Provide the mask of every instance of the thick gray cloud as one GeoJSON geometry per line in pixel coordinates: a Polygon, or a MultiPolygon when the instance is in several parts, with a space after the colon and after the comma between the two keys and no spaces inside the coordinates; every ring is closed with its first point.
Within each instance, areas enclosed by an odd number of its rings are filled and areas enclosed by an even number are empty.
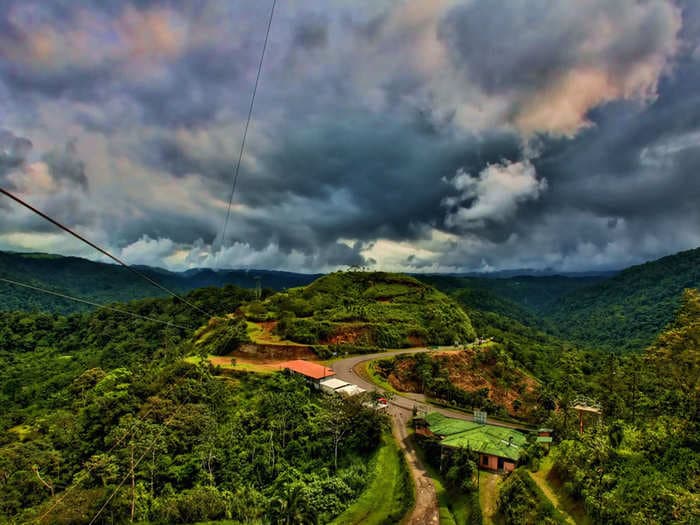
{"type": "Polygon", "coordinates": [[[63,150],[52,150],[43,155],[42,160],[47,164],[50,173],[54,179],[59,179],[69,180],[87,190],[88,180],[85,173],[85,163],[78,157],[76,149],[75,141],[69,141],[65,146],[63,150]]]}
{"type": "MultiPolygon", "coordinates": [[[[207,265],[319,270],[369,262],[385,268],[449,271],[531,266],[567,269],[614,268],[700,244],[700,102],[695,92],[700,80],[700,7],[663,0],[606,2],[512,1],[497,8],[489,1],[313,2],[278,4],[226,239],[220,237],[270,4],[211,0],[204,2],[3,2],[0,18],[0,127],[0,182],[134,262],[176,267],[207,265]]],[[[12,207],[0,208],[0,247],[42,249],[87,255],[81,248],[61,244],[46,225],[12,207]]]]}
{"type": "Polygon", "coordinates": [[[4,176],[14,170],[18,169],[25,163],[27,156],[32,148],[32,142],[27,138],[15,136],[10,130],[0,129],[0,180],[4,180],[4,176]]]}

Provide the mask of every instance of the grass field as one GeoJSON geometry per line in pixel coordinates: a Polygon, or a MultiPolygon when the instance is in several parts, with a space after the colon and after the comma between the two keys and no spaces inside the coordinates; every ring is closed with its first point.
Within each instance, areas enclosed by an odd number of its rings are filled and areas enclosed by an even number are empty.
{"type": "Polygon", "coordinates": [[[413,502],[413,486],[407,467],[395,442],[390,433],[385,433],[383,437],[383,444],[371,461],[370,466],[371,478],[365,490],[357,501],[333,521],[331,525],[376,525],[392,523],[400,523],[412,506],[413,502]]]}
{"type": "Polygon", "coordinates": [[[482,509],[483,521],[484,525],[499,523],[497,513],[497,501],[498,493],[502,480],[500,475],[493,473],[480,471],[479,494],[480,505],[482,509]]]}
{"type": "MultiPolygon", "coordinates": [[[[231,364],[231,356],[208,356],[208,360],[215,366],[219,366],[224,370],[233,370],[251,372],[263,374],[270,374],[279,370],[279,366],[274,364],[268,363],[248,361],[237,357],[235,366],[231,364]]],[[[199,357],[197,356],[190,356],[185,358],[185,361],[191,363],[198,363],[199,357]]]]}

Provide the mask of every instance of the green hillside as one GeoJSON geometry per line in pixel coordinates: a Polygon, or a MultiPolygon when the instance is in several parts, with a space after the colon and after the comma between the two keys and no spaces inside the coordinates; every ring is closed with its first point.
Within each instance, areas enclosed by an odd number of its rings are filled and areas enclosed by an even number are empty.
{"type": "MultiPolygon", "coordinates": [[[[30,284],[34,286],[100,303],[121,302],[150,297],[164,296],[164,292],[120,266],[92,261],[80,258],[38,253],[22,253],[0,252],[0,277],[30,284]]],[[[231,284],[246,288],[255,288],[258,276],[262,287],[275,290],[308,284],[318,276],[261,270],[223,270],[197,269],[184,272],[170,272],[166,270],[141,266],[139,270],[166,287],[180,293],[208,286],[223,286],[231,284]]],[[[59,313],[67,313],[92,310],[91,306],[5,283],[0,281],[1,310],[47,311],[59,313]]]]}
{"type": "Polygon", "coordinates": [[[612,278],[589,287],[579,289],[550,304],[543,312],[562,337],[597,348],[614,351],[639,350],[651,343],[654,338],[672,319],[680,305],[683,289],[700,287],[700,247],[627,269],[612,278]]]}
{"type": "MultiPolygon", "coordinates": [[[[66,315],[0,311],[0,523],[204,523],[327,523],[350,507],[375,481],[374,458],[383,458],[381,465],[394,476],[371,490],[389,488],[391,511],[399,514],[411,497],[411,485],[404,482],[407,473],[394,445],[386,442],[387,426],[385,415],[364,407],[359,399],[344,401],[339,397],[322,395],[309,389],[302,381],[279,374],[259,375],[236,371],[221,377],[215,368],[180,360],[192,350],[192,331],[107,311],[66,315]]],[[[125,304],[121,308],[166,321],[200,326],[207,319],[183,304],[169,299],[149,299],[125,304]]],[[[187,299],[217,316],[233,311],[254,296],[250,291],[230,287],[192,291],[187,299]]]]}
{"type": "Polygon", "coordinates": [[[244,310],[249,320],[275,323],[275,331],[285,339],[301,343],[317,345],[348,345],[363,347],[397,348],[427,344],[441,345],[467,342],[475,338],[475,333],[469,318],[456,302],[442,293],[410,276],[379,272],[336,272],[320,278],[307,286],[276,294],[262,302],[250,304],[244,310]]]}
{"type": "Polygon", "coordinates": [[[434,275],[419,277],[422,281],[426,282],[445,292],[452,293],[468,291],[471,297],[467,299],[477,308],[504,314],[519,318],[526,312],[537,313],[544,311],[562,297],[577,290],[606,280],[610,277],[606,275],[563,276],[559,275],[541,276],[533,276],[525,275],[502,278],[490,277],[461,277],[434,275]],[[496,304],[492,298],[501,299],[500,304],[496,304]],[[513,308],[516,304],[520,311],[516,313],[513,308]],[[509,310],[499,310],[504,307],[509,310]]]}
{"type": "Polygon", "coordinates": [[[579,502],[594,523],[696,523],[700,512],[700,404],[700,292],[689,290],[682,295],[681,306],[672,323],[668,325],[643,355],[627,355],[616,358],[615,381],[610,381],[609,371],[588,379],[592,383],[598,383],[598,398],[603,404],[603,422],[599,425],[591,425],[582,437],[578,435],[574,417],[570,417],[567,431],[563,412],[553,417],[554,429],[565,438],[553,451],[553,471],[567,497],[579,502]]]}

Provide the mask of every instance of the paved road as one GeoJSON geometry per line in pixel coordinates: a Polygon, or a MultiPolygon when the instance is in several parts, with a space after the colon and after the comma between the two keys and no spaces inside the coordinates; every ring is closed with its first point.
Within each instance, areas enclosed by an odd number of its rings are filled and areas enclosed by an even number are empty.
{"type": "MultiPolygon", "coordinates": [[[[392,417],[392,433],[405,455],[416,489],[416,499],[412,514],[407,523],[411,525],[437,525],[439,521],[439,514],[437,497],[434,485],[425,468],[416,453],[413,443],[409,438],[407,430],[407,423],[412,416],[412,411],[414,404],[422,402],[411,398],[407,396],[395,396],[390,403],[389,413],[392,417]]],[[[424,348],[399,351],[393,351],[357,356],[337,361],[332,364],[332,368],[340,379],[353,383],[367,390],[375,390],[376,386],[359,374],[356,368],[365,361],[403,353],[419,353],[432,351],[424,348]]]]}
{"type": "MultiPolygon", "coordinates": [[[[440,352],[457,351],[452,347],[441,347],[437,349],[416,348],[401,350],[394,350],[385,352],[355,356],[336,361],[331,365],[338,378],[357,385],[367,390],[376,390],[379,388],[362,374],[359,371],[361,364],[367,361],[384,358],[401,354],[411,354],[431,352],[436,353],[440,352]]],[[[402,393],[395,395],[391,402],[393,406],[411,411],[414,406],[432,412],[437,412],[450,417],[468,421],[474,421],[473,415],[459,411],[438,407],[428,404],[426,397],[422,394],[416,393],[402,393]]],[[[515,423],[505,422],[489,419],[488,424],[522,430],[532,430],[528,426],[515,423]]]]}
{"type": "MultiPolygon", "coordinates": [[[[473,421],[473,416],[462,412],[436,407],[428,405],[424,395],[412,393],[396,394],[390,402],[389,413],[392,417],[392,433],[406,455],[407,460],[416,488],[416,501],[412,514],[407,523],[411,525],[437,525],[439,521],[439,514],[437,497],[434,485],[425,468],[415,451],[413,441],[408,438],[407,424],[412,416],[412,411],[414,407],[438,412],[448,416],[464,420],[473,421]]],[[[368,361],[400,354],[412,354],[430,352],[456,351],[453,347],[443,347],[437,349],[419,348],[382,352],[351,357],[333,362],[332,367],[338,378],[357,385],[367,390],[376,390],[377,386],[366,378],[361,372],[361,364],[368,361]]],[[[524,426],[503,422],[489,421],[490,424],[519,429],[528,429],[524,426]]]]}

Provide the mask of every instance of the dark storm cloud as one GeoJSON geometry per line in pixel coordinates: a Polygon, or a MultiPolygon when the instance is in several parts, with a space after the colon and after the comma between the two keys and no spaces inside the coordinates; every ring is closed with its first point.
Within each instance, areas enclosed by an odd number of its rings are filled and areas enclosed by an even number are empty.
{"type": "Polygon", "coordinates": [[[608,41],[609,37],[599,25],[602,21],[619,19],[628,15],[634,2],[610,2],[603,0],[572,5],[556,0],[515,0],[498,10],[489,0],[478,0],[456,6],[445,15],[439,27],[440,36],[448,43],[455,62],[468,71],[470,80],[477,83],[489,92],[505,92],[542,87],[576,67],[596,65],[596,61],[603,61],[607,67],[623,74],[631,66],[652,56],[665,46],[669,36],[674,30],[669,20],[668,4],[664,2],[649,2],[655,7],[645,11],[637,23],[639,30],[624,32],[608,41]],[[598,37],[601,50],[590,39],[598,37]]]}
{"type": "Polygon", "coordinates": [[[5,176],[13,170],[19,168],[25,163],[26,159],[32,148],[32,142],[26,138],[17,136],[10,131],[0,128],[0,181],[5,182],[5,176]]]}
{"type": "MultiPolygon", "coordinates": [[[[33,176],[48,187],[37,198],[46,209],[68,222],[89,229],[132,256],[152,263],[182,251],[178,264],[258,265],[304,270],[366,263],[372,258],[416,270],[525,266],[577,269],[618,266],[690,246],[700,239],[699,192],[700,86],[700,9],[693,1],[677,5],[661,0],[607,2],[512,1],[497,7],[485,0],[453,3],[409,1],[336,5],[320,1],[278,5],[231,215],[230,229],[219,253],[211,254],[219,239],[268,14],[268,3],[88,2],[5,2],[0,17],[0,94],[0,116],[12,116],[14,133],[0,132],[0,179],[35,161],[33,176]],[[90,190],[90,201],[69,194],[76,187],[90,190]],[[42,161],[51,180],[40,179],[42,161]]],[[[2,231],[46,231],[20,220],[2,231]]]]}
{"type": "Polygon", "coordinates": [[[322,16],[313,16],[308,18],[301,20],[294,29],[293,44],[306,49],[312,49],[326,46],[328,39],[328,33],[327,22],[322,16]]]}
{"type": "MultiPolygon", "coordinates": [[[[241,177],[240,197],[248,206],[265,207],[292,195],[312,201],[327,201],[337,194],[341,197],[336,214],[319,218],[314,227],[314,237],[326,243],[341,236],[369,241],[379,236],[395,239],[411,239],[421,237],[427,224],[442,225],[440,202],[449,189],[442,179],[453,174],[460,167],[475,167],[519,154],[517,137],[506,134],[483,138],[473,136],[456,137],[448,133],[439,136],[423,132],[418,125],[357,112],[312,125],[295,127],[297,131],[282,134],[284,140],[272,151],[260,157],[265,168],[259,173],[241,177]]],[[[284,224],[281,220],[276,230],[284,232],[284,224]]]]}
{"type": "Polygon", "coordinates": [[[50,173],[53,178],[58,181],[67,180],[86,189],[88,188],[88,181],[85,171],[85,164],[78,156],[76,148],[75,141],[69,141],[63,150],[53,150],[43,155],[42,159],[47,164],[50,173]]]}

